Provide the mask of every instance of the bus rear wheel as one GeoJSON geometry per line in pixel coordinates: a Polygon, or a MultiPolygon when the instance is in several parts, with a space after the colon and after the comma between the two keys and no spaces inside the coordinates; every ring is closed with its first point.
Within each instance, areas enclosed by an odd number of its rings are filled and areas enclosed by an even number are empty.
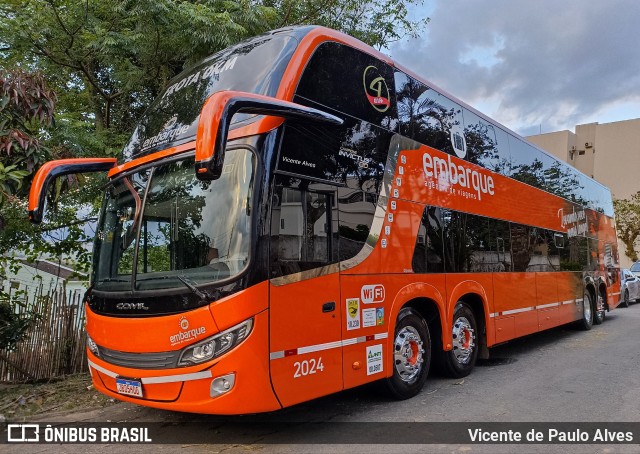
{"type": "Polygon", "coordinates": [[[594,321],[592,322],[596,325],[600,325],[604,322],[606,314],[605,300],[603,296],[600,294],[597,296],[596,309],[594,316],[594,321]]]}
{"type": "Polygon", "coordinates": [[[587,290],[585,290],[583,298],[582,312],[582,316],[578,324],[581,329],[585,330],[589,330],[592,328],[594,320],[594,306],[592,300],[591,293],[587,290]]]}
{"type": "Polygon", "coordinates": [[[440,361],[443,372],[447,375],[454,378],[460,378],[468,376],[474,368],[478,354],[478,334],[477,325],[474,313],[467,303],[461,301],[457,303],[454,312],[452,330],[452,342],[453,348],[449,351],[440,351],[441,358],[440,361]]]}
{"type": "Polygon", "coordinates": [[[387,379],[387,385],[390,392],[395,398],[402,400],[410,398],[418,394],[423,387],[427,378],[431,360],[431,340],[428,326],[424,318],[412,308],[403,308],[398,315],[394,332],[393,353],[394,367],[392,376],[387,379]]]}

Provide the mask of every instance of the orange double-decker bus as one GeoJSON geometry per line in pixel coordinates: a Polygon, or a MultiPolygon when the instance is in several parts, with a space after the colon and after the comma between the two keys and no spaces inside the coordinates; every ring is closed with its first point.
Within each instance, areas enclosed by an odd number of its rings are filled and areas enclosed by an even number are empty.
{"type": "Polygon", "coordinates": [[[607,189],[355,39],[320,26],[281,29],[241,43],[216,54],[178,76],[146,112],[124,149],[123,159],[72,159],[46,163],[35,176],[29,200],[30,219],[40,223],[48,185],[58,176],[78,172],[109,172],[96,236],[91,287],[86,297],[89,366],[95,387],[109,396],[147,406],[190,412],[233,414],[270,411],[384,378],[394,396],[403,399],[416,395],[425,383],[432,363],[453,377],[464,377],[495,344],[571,322],[589,330],[620,302],[619,272],[611,196],[607,189]]]}

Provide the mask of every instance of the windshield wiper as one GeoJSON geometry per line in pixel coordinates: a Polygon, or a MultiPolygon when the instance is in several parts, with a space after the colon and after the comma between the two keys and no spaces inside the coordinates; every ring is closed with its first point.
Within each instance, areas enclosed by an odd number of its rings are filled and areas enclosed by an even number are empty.
{"type": "Polygon", "coordinates": [[[175,277],[182,282],[186,287],[202,300],[210,300],[213,298],[206,292],[201,291],[197,288],[194,282],[185,277],[179,275],[175,277]]]}

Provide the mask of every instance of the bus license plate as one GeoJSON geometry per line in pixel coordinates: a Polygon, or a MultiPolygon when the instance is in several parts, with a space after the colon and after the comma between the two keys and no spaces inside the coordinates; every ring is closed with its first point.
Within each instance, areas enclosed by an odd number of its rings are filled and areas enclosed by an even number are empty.
{"type": "Polygon", "coordinates": [[[116,379],[117,392],[124,395],[128,395],[142,398],[143,396],[141,381],[121,378],[116,379]]]}

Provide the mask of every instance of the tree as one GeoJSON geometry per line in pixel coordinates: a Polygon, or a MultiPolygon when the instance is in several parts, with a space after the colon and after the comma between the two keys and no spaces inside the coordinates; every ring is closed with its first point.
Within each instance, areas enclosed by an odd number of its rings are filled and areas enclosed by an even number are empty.
{"type": "MultiPolygon", "coordinates": [[[[22,69],[17,68],[12,70],[0,70],[0,253],[4,254],[17,248],[34,257],[43,251],[56,256],[74,251],[86,260],[86,250],[76,243],[82,236],[80,225],[68,228],[63,242],[50,242],[46,236],[57,234],[48,227],[36,227],[28,224],[26,214],[26,198],[28,177],[40,163],[57,156],[45,143],[53,123],[53,114],[57,97],[40,73],[30,73],[22,69]]],[[[52,218],[58,224],[69,224],[76,216],[75,208],[80,200],[77,196],[65,209],[64,204],[52,210],[52,218]]],[[[79,181],[76,177],[68,177],[58,182],[56,196],[60,193],[63,187],[79,181]]],[[[10,258],[6,257],[1,263],[6,266],[10,258]]],[[[79,196],[82,191],[75,191],[79,196]]]]}
{"type": "Polygon", "coordinates": [[[616,219],[616,228],[618,236],[625,246],[625,254],[634,262],[638,260],[638,254],[635,248],[635,243],[640,235],[640,192],[637,193],[626,199],[617,199],[613,201],[616,219]]]}
{"type": "Polygon", "coordinates": [[[46,149],[38,138],[42,127],[51,125],[56,97],[52,90],[48,88],[41,74],[35,73],[28,73],[20,69],[9,70],[0,70],[0,205],[8,198],[14,197],[22,186],[23,179],[46,157],[46,149]]]}

